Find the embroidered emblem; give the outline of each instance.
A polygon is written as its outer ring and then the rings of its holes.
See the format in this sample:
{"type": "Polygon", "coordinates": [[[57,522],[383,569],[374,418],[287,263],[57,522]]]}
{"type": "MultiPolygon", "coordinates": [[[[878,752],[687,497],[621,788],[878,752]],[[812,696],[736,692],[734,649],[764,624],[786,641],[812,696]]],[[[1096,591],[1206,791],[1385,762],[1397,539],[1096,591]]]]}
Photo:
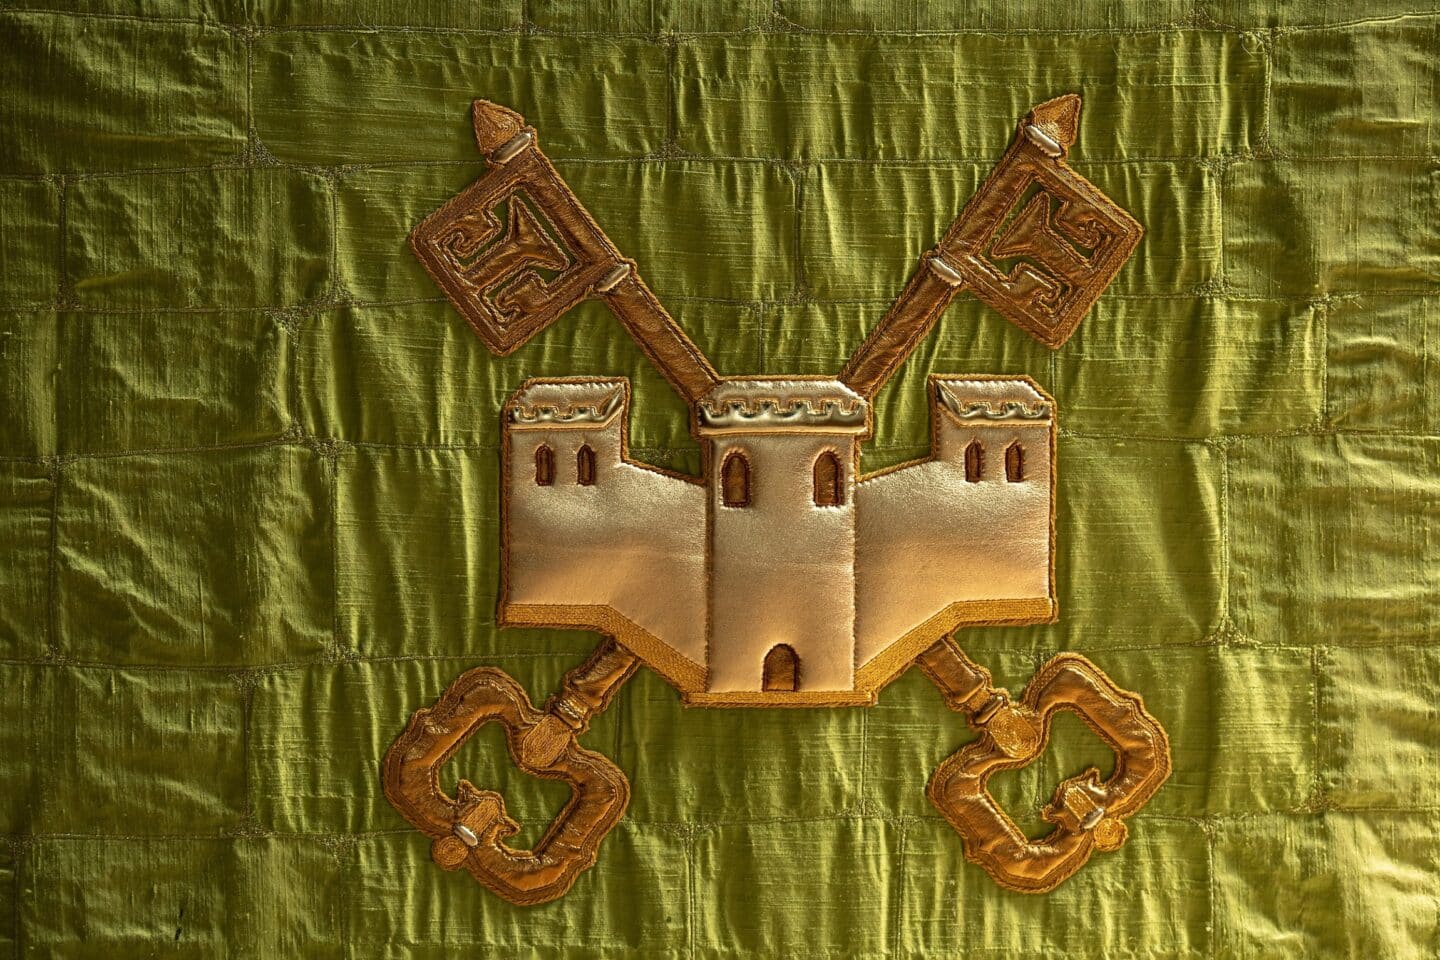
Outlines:
{"type": "Polygon", "coordinates": [[[588,628],[608,637],[540,711],[513,680],[495,668],[473,669],[457,679],[434,706],[419,710],[384,759],[384,787],[394,806],[432,840],[432,857],[445,869],[464,868],[496,894],[521,905],[555,900],[589,867],[628,803],[629,783],[616,765],[576,741],[642,662],[697,706],[864,706],[914,662],[980,735],[937,768],[927,794],[961,836],[967,857],[1011,890],[1046,892],[1078,870],[1095,850],[1114,850],[1126,839],[1126,821],[1170,775],[1169,740],[1140,702],[1078,654],[1057,655],[1014,701],[956,645],[953,633],[968,624],[1041,624],[1055,620],[1055,402],[1027,377],[931,375],[927,388],[933,439],[929,458],[865,476],[860,469],[860,442],[872,432],[872,399],[964,288],[1053,349],[1062,345],[1140,241],[1140,225],[1064,163],[1078,128],[1080,100],[1072,94],[1040,105],[1024,118],[1001,161],[865,342],[834,379],[720,377],[563,183],[519,114],[481,100],[473,104],[476,138],[492,169],[414,229],[411,247],[442,290],[493,352],[508,355],[587,297],[601,299],[691,408],[691,430],[702,445],[702,476],[682,476],[635,461],[628,455],[629,382],[619,378],[551,378],[524,383],[502,410],[502,564],[498,624],[588,628]],[[514,850],[504,842],[518,830],[499,795],[462,780],[453,798],[439,789],[439,770],[478,727],[489,721],[505,727],[512,761],[526,773],[568,782],[573,797],[533,850],[514,850]],[[1062,782],[1042,815],[1055,829],[1030,841],[986,791],[990,776],[1038,758],[1059,709],[1078,714],[1115,751],[1115,773],[1103,781],[1095,770],[1062,782]]]}

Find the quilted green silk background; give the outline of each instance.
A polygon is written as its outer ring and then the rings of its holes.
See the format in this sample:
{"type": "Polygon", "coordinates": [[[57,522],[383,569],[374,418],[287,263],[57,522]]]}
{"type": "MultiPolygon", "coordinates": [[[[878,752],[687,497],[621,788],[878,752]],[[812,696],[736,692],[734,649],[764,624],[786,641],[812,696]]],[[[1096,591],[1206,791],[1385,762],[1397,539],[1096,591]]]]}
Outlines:
{"type": "MultiPolygon", "coordinates": [[[[1440,14],[1412,1],[939,4],[907,0],[624,0],[587,6],[543,0],[360,0],[300,6],[262,0],[10,0],[0,13],[0,957],[1097,957],[1431,957],[1440,952],[1440,630],[1440,158],[1440,14]],[[517,909],[428,861],[428,845],[382,798],[379,758],[411,714],[467,667],[501,665],[541,701],[598,640],[580,631],[495,630],[499,405],[529,375],[624,374],[636,383],[632,445],[643,460],[695,470],[682,404],[597,304],[586,305],[506,360],[491,357],[425,276],[404,243],[411,226],[481,172],[467,110],[478,95],[522,110],[562,174],[722,373],[835,373],[1004,149],[1017,119],[1034,103],[1073,90],[1086,101],[1072,163],[1148,228],[1136,255],[1064,349],[1052,353],[965,295],[880,396],[867,469],[925,452],[927,373],[1029,373],[1059,400],[1058,624],[962,632],[960,644],[1014,691],[1054,652],[1080,650],[1144,700],[1172,737],[1174,776],[1131,824],[1131,840],[1046,896],[1011,894],[963,859],[959,839],[922,793],[932,769],[971,735],[916,670],[900,678],[871,710],[687,710],[654,674],[638,674],[583,742],[617,759],[634,784],[629,812],[567,898],[517,909]]],[[[1057,781],[1110,754],[1078,721],[1065,717],[1044,760],[994,787],[1030,831],[1057,781]]],[[[567,792],[508,773],[498,732],[485,730],[448,770],[500,788],[533,841],[567,792]]]]}

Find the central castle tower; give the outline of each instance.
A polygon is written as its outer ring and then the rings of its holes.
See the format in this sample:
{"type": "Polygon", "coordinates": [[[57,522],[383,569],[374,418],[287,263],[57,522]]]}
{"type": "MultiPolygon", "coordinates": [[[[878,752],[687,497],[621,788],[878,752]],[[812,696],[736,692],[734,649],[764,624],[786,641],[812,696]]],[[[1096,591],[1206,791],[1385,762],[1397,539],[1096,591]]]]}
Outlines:
{"type": "Polygon", "coordinates": [[[842,691],[854,688],[855,488],[860,439],[869,431],[869,408],[863,398],[836,380],[724,380],[697,404],[697,433],[710,446],[708,516],[711,551],[708,695],[801,690],[842,691]]]}

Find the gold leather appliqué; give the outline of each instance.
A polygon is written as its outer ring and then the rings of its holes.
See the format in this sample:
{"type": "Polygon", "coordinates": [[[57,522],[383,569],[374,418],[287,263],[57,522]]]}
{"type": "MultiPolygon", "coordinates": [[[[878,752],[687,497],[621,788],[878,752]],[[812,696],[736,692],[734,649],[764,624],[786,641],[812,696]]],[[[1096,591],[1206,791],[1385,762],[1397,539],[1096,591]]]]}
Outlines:
{"type": "Polygon", "coordinates": [[[932,437],[929,457],[873,474],[861,474],[861,443],[872,433],[872,399],[965,288],[1052,349],[1062,345],[1139,243],[1140,224],[1065,164],[1079,127],[1080,99],[1070,94],[1037,106],[1022,121],[999,164],[837,377],[721,377],[591,218],[539,149],[538,134],[515,112],[481,100],[472,108],[477,141],[492,169],[415,228],[410,243],[428,272],[493,353],[508,355],[586,298],[600,298],[687,403],[703,455],[701,476],[678,475],[629,458],[630,383],[615,377],[529,380],[502,410],[501,625],[583,627],[608,637],[540,711],[502,671],[482,667],[460,677],[433,707],[418,711],[384,759],[384,789],[399,811],[433,840],[432,856],[445,869],[463,868],[513,904],[534,904],[559,898],[590,864],[628,803],[629,785],[620,769],[575,741],[641,662],[669,681],[689,706],[864,706],[911,664],[917,664],[980,736],[940,765],[928,796],[962,837],[966,854],[1003,886],[1026,893],[1049,890],[1079,869],[1095,850],[1114,850],[1127,837],[1126,821],[1169,776],[1169,740],[1144,705],[1081,656],[1062,653],[1040,669],[1016,703],[959,650],[952,634],[966,625],[1046,623],[1056,618],[1055,565],[1056,402],[1027,377],[931,375],[927,388],[932,437]],[[439,790],[439,769],[480,724],[503,724],[514,763],[528,774],[567,781],[573,798],[533,851],[516,851],[503,842],[517,830],[498,795],[462,781],[455,799],[439,790]],[[1095,770],[1061,783],[1043,815],[1055,828],[1043,840],[1029,841],[986,791],[991,774],[1033,762],[1047,742],[1050,717],[1059,709],[1075,713],[1115,750],[1116,772],[1103,783],[1095,770]]]}

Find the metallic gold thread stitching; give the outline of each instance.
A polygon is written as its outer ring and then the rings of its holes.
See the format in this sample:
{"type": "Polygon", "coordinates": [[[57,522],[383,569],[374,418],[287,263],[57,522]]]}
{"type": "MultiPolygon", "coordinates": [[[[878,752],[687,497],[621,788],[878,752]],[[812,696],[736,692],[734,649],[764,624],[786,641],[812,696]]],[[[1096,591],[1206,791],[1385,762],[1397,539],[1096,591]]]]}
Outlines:
{"type": "MultiPolygon", "coordinates": [[[[663,308],[550,165],[521,115],[482,100],[474,103],[475,138],[493,169],[415,228],[410,243],[428,272],[493,353],[508,355],[587,297],[602,298],[647,356],[692,407],[692,432],[702,440],[702,477],[672,475],[628,459],[628,382],[590,378],[531,381],[506,404],[502,448],[502,556],[499,624],[582,625],[614,636],[573,672],[542,714],[501,671],[483,667],[458,679],[433,710],[420,710],[386,757],[386,796],[434,841],[433,858],[449,870],[465,864],[480,881],[513,903],[539,903],[563,895],[623,811],[629,785],[609,762],[573,743],[642,659],[680,690],[687,705],[863,706],[913,661],[983,736],[941,765],[930,785],[930,797],[963,836],[967,854],[1004,886],[1030,893],[1049,889],[1079,868],[1094,849],[1115,849],[1126,837],[1123,819],[1144,803],[1169,773],[1168,741],[1153,717],[1084,658],[1066,654],[1045,665],[1016,704],[954,645],[950,632],[967,623],[1047,623],[1055,618],[1054,560],[1055,402],[1024,378],[931,378],[932,456],[861,478],[858,443],[873,426],[868,402],[911,353],[960,289],[967,289],[1053,349],[1064,342],[1139,242],[1141,226],[1063,162],[1078,132],[1080,98],[1070,95],[1040,104],[1023,119],[999,164],[837,378],[722,378],[663,308]],[[601,456],[609,475],[669,485],[702,509],[708,538],[702,571],[715,597],[717,530],[738,520],[772,523],[786,494],[783,476],[759,478],[776,491],[755,500],[756,469],[784,473],[771,454],[793,438],[833,445],[809,448],[806,506],[856,537],[854,494],[918,476],[917,469],[960,462],[974,496],[1001,494],[983,470],[987,442],[997,439],[1015,496],[1030,488],[1022,438],[1046,431],[1037,477],[1045,483],[1043,530],[1048,550],[1037,595],[955,600],[865,657],[856,641],[846,683],[813,679],[828,663],[785,642],[768,646],[751,688],[716,686],[715,613],[707,609],[699,663],[655,628],[653,605],[623,612],[613,603],[515,597],[516,530],[537,516],[525,490],[554,483],[554,443],[574,453],[576,486],[595,487],[601,456]],[[499,841],[515,831],[498,796],[463,783],[458,802],[439,795],[434,773],[472,729],[489,718],[505,723],[515,763],[528,772],[570,780],[576,796],[533,851],[516,853],[499,841]],[[1029,845],[984,791],[990,772],[1029,763],[1044,745],[1051,711],[1073,709],[1117,751],[1117,774],[1103,784],[1093,773],[1062,783],[1044,816],[1058,825],[1050,846],[1029,845]],[[513,483],[512,450],[520,433],[535,433],[533,485],[513,483]],[[723,519],[715,508],[753,507],[723,519]]],[[[848,561],[852,582],[862,569],[857,552],[848,561]]]]}

